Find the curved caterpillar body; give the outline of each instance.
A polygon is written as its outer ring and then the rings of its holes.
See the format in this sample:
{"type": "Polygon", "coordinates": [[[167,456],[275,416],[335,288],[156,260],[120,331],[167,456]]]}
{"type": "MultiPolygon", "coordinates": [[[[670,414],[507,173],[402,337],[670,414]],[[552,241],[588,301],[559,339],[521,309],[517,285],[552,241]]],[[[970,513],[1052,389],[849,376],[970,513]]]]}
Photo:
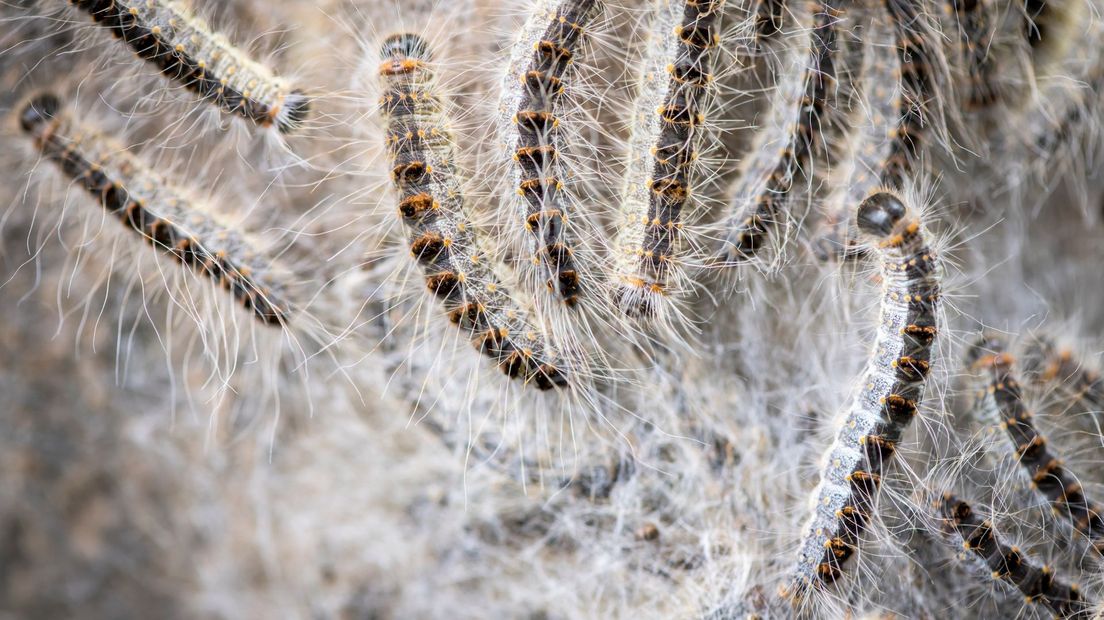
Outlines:
{"type": "Polygon", "coordinates": [[[842,575],[844,564],[855,554],[859,538],[870,519],[882,472],[918,409],[929,370],[932,347],[938,331],[939,269],[918,217],[893,193],[877,193],[867,198],[857,211],[860,231],[875,238],[882,261],[883,292],[878,335],[861,382],[862,387],[827,454],[828,460],[816,491],[814,513],[807,526],[791,584],[784,593],[799,600],[807,589],[832,583],[842,575]]]}
{"type": "Polygon", "coordinates": [[[828,214],[815,242],[818,257],[822,259],[854,257],[858,252],[852,228],[851,209],[866,195],[880,187],[900,190],[915,173],[924,136],[931,129],[929,109],[934,96],[933,69],[923,31],[917,32],[921,17],[916,7],[907,0],[885,0],[885,10],[873,16],[867,37],[866,60],[862,80],[869,101],[866,131],[859,132],[849,174],[843,176],[846,180],[829,201],[828,214]],[[876,57],[876,51],[884,45],[896,49],[896,57],[889,61],[876,57]]]}
{"type": "Polygon", "coordinates": [[[560,119],[565,77],[578,53],[587,29],[603,8],[599,0],[562,0],[553,2],[543,1],[526,26],[526,34],[515,45],[514,58],[503,89],[502,106],[513,116],[505,123],[504,140],[512,157],[516,194],[516,207],[525,231],[525,247],[531,262],[549,292],[569,306],[577,305],[581,292],[580,277],[575,262],[572,236],[568,227],[567,195],[561,159],[564,149],[560,119]]]}
{"type": "Polygon", "coordinates": [[[651,32],[660,34],[660,39],[649,46],[650,53],[644,62],[640,94],[636,102],[629,165],[622,197],[620,231],[615,241],[616,255],[614,301],[629,316],[652,316],[671,289],[669,281],[681,255],[682,214],[693,192],[701,140],[700,135],[707,100],[713,89],[713,63],[719,43],[719,28],[724,0],[657,0],[651,32]]]}
{"type": "Polygon", "coordinates": [[[398,212],[408,232],[411,255],[421,264],[428,290],[441,300],[452,323],[471,336],[473,346],[496,362],[502,372],[544,390],[567,386],[567,377],[550,357],[550,352],[495,275],[488,255],[480,250],[478,238],[467,216],[465,200],[454,160],[452,139],[433,80],[429,47],[423,38],[413,34],[395,34],[382,43],[379,73],[383,87],[380,109],[387,122],[387,146],[392,162],[392,180],[401,197],[398,212]]]}
{"type": "Polygon", "coordinates": [[[813,155],[822,145],[827,116],[834,113],[828,109],[828,95],[835,87],[837,34],[840,12],[834,0],[809,4],[800,18],[800,26],[810,22],[812,27],[801,33],[802,43],[791,51],[794,67],[781,67],[782,75],[776,87],[775,102],[764,125],[764,129],[754,147],[754,153],[742,166],[740,178],[730,192],[730,216],[727,222],[722,262],[735,263],[750,260],[765,244],[769,232],[778,225],[784,210],[794,199],[796,176],[809,174],[813,155]]]}
{"type": "Polygon", "coordinates": [[[185,197],[164,179],[117,143],[89,127],[76,124],[62,112],[62,102],[53,94],[43,94],[36,97],[21,110],[20,124],[43,156],[58,165],[62,172],[85,188],[109,214],[119,217],[124,225],[140,235],[159,251],[217,282],[265,324],[281,326],[286,324],[293,309],[287,298],[286,274],[270,260],[260,255],[249,240],[185,197]]]}
{"type": "Polygon", "coordinates": [[[1084,599],[1076,585],[1064,583],[1057,578],[1052,569],[1046,566],[1038,566],[1024,552],[1002,540],[994,531],[991,521],[976,513],[968,503],[947,492],[936,504],[944,528],[949,532],[957,534],[963,540],[963,548],[980,558],[990,570],[993,578],[1011,583],[1023,594],[1028,602],[1041,602],[1060,618],[1070,618],[1087,619],[1091,617],[1090,604],[1084,599]]]}
{"type": "Polygon", "coordinates": [[[984,373],[987,382],[981,397],[987,400],[986,404],[994,409],[1014,449],[1017,460],[1031,478],[1033,488],[1047,500],[1056,513],[1060,513],[1069,520],[1075,529],[1089,539],[1097,552],[1104,553],[1104,508],[1088,498],[1078,480],[1049,449],[1046,439],[1039,431],[1032,420],[1033,414],[1024,406],[1021,388],[1013,369],[1014,358],[1005,351],[1004,343],[992,338],[984,338],[971,348],[967,358],[973,369],[984,373]]]}
{"type": "Polygon", "coordinates": [[[124,42],[137,56],[158,66],[162,74],[227,112],[243,117],[262,127],[275,125],[281,133],[291,133],[299,127],[309,114],[311,101],[307,95],[274,75],[270,69],[250,59],[220,35],[213,32],[174,0],[71,0],[71,4],[85,11],[98,23],[124,42]]]}

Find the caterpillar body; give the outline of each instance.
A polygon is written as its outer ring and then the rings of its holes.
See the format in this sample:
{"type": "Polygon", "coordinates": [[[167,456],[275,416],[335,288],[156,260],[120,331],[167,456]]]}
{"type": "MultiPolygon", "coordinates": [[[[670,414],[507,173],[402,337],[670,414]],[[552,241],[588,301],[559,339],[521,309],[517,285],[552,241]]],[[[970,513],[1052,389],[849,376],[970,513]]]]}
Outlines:
{"type": "Polygon", "coordinates": [[[629,316],[652,316],[671,291],[671,281],[680,259],[683,212],[692,196],[696,178],[704,110],[714,87],[712,69],[719,42],[719,28],[724,0],[689,0],[674,2],[660,0],[654,4],[654,22],[650,31],[661,33],[644,62],[640,94],[636,103],[629,167],[622,196],[620,233],[615,241],[616,256],[614,301],[629,316]]]}
{"type": "Polygon", "coordinates": [[[808,4],[801,19],[812,27],[801,31],[802,43],[790,51],[794,68],[783,67],[781,80],[776,87],[775,101],[760,137],[754,145],[754,154],[742,167],[740,178],[732,190],[729,198],[731,213],[727,223],[722,262],[729,264],[744,262],[754,257],[765,244],[770,231],[777,226],[786,206],[794,199],[796,178],[802,173],[808,174],[814,152],[822,146],[827,116],[833,113],[828,108],[828,97],[835,84],[835,55],[840,12],[834,1],[808,4]]]}
{"type": "Polygon", "coordinates": [[[275,126],[282,133],[293,133],[306,119],[310,112],[311,100],[304,91],[295,88],[287,81],[276,76],[270,69],[251,59],[222,36],[212,32],[207,25],[193,16],[179,3],[172,0],[71,0],[71,4],[85,11],[100,25],[124,42],[139,57],[157,66],[163,75],[227,112],[245,118],[262,127],[275,126]]]}
{"type": "Polygon", "coordinates": [[[879,58],[877,50],[894,47],[895,37],[890,21],[880,14],[871,20],[864,38],[864,59],[860,78],[866,98],[862,125],[854,131],[850,144],[851,152],[846,165],[838,172],[846,182],[832,192],[827,201],[827,214],[816,237],[814,248],[819,258],[825,260],[853,255],[860,250],[852,231],[852,209],[881,182],[880,171],[891,150],[889,135],[899,114],[901,98],[898,61],[895,56],[888,58],[879,58]]]}
{"type": "Polygon", "coordinates": [[[1024,595],[1027,601],[1043,603],[1060,618],[1072,618],[1085,619],[1091,617],[1090,603],[1084,599],[1076,585],[1066,583],[1060,580],[1048,566],[1039,566],[1021,550],[1001,539],[993,529],[992,522],[978,514],[969,504],[950,493],[945,493],[936,503],[943,527],[949,532],[957,534],[963,540],[963,549],[979,557],[990,570],[993,578],[1011,583],[1024,595]]]}
{"type": "Polygon", "coordinates": [[[871,518],[874,499],[879,489],[881,476],[918,409],[929,370],[933,344],[938,332],[939,264],[929,246],[920,220],[897,195],[883,192],[870,195],[857,210],[859,230],[875,239],[882,262],[883,292],[878,335],[858,392],[832,446],[828,450],[821,481],[814,493],[816,508],[808,524],[791,583],[783,593],[799,601],[807,590],[832,583],[842,575],[845,563],[856,553],[858,541],[871,518]]]}
{"type": "Polygon", "coordinates": [[[262,323],[279,326],[287,324],[293,310],[288,298],[288,276],[278,265],[258,252],[251,240],[220,221],[206,209],[185,197],[183,193],[117,143],[90,127],[78,124],[65,114],[61,100],[52,93],[35,96],[21,111],[20,126],[33,140],[36,147],[45,158],[54,162],[67,177],[76,181],[95,198],[108,214],[118,216],[124,225],[141,236],[160,252],[210,278],[227,290],[262,323]]]}
{"type": "Polygon", "coordinates": [[[391,179],[400,196],[398,211],[408,233],[410,252],[423,269],[427,289],[441,301],[452,323],[471,336],[473,346],[496,363],[503,373],[545,390],[567,386],[567,376],[551,357],[551,352],[495,274],[490,257],[480,249],[480,242],[469,219],[455,160],[452,139],[439,96],[435,93],[429,46],[423,38],[414,34],[393,34],[381,46],[380,78],[384,88],[379,107],[387,122],[386,144],[392,161],[391,179]]]}
{"type": "Polygon", "coordinates": [[[930,131],[933,120],[932,108],[937,100],[934,60],[935,52],[929,48],[928,33],[918,6],[913,0],[885,0],[885,6],[893,24],[897,39],[896,50],[900,66],[900,76],[903,104],[899,120],[892,136],[890,155],[883,165],[881,172],[881,182],[892,188],[901,189],[906,180],[917,171],[921,147],[930,131]]]}
{"type": "Polygon", "coordinates": [[[1055,511],[1067,518],[1076,530],[1089,539],[1097,552],[1104,553],[1104,508],[1087,497],[1081,484],[1050,449],[1046,439],[1033,422],[1033,415],[1024,405],[1021,387],[1013,368],[1014,358],[1005,349],[1004,343],[992,337],[984,337],[968,352],[968,360],[974,370],[982,373],[985,379],[985,386],[981,396],[987,405],[993,408],[1012,445],[1017,460],[1031,478],[1033,488],[1048,501],[1055,511]]]}
{"type": "Polygon", "coordinates": [[[576,264],[573,236],[569,226],[568,199],[563,166],[564,140],[561,119],[566,76],[580,51],[587,29],[604,8],[598,0],[542,0],[539,10],[534,13],[517,43],[503,89],[502,110],[512,116],[503,123],[504,142],[510,150],[515,191],[514,204],[524,232],[524,245],[529,261],[545,288],[568,306],[576,306],[582,294],[580,276],[576,264]]]}

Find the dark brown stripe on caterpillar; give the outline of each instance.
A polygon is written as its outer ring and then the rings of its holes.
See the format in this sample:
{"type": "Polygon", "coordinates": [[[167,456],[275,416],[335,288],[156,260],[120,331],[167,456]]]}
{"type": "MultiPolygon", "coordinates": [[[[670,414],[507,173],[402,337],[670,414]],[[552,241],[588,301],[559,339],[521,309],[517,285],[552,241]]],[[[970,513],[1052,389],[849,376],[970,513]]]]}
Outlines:
{"type": "Polygon", "coordinates": [[[587,28],[603,9],[599,0],[564,0],[554,3],[551,11],[533,18],[536,25],[545,24],[533,42],[524,38],[518,42],[519,50],[528,56],[508,74],[504,98],[516,97],[516,105],[506,141],[512,152],[518,208],[530,263],[534,266],[548,291],[569,306],[577,304],[583,291],[574,253],[574,240],[568,225],[569,216],[563,164],[563,133],[560,126],[565,77],[580,50],[587,28]]]}
{"type": "Polygon", "coordinates": [[[672,270],[677,269],[682,253],[683,212],[691,198],[696,180],[695,167],[698,163],[704,110],[713,91],[713,62],[720,42],[718,32],[724,2],[720,0],[659,1],[655,3],[651,29],[659,38],[651,45],[642,67],[641,92],[636,103],[629,167],[621,205],[621,220],[615,244],[614,302],[629,316],[653,316],[671,291],[672,270]]]}
{"type": "Polygon", "coordinates": [[[798,49],[808,50],[795,84],[788,84],[794,77],[783,77],[779,83],[776,104],[783,113],[780,118],[769,120],[763,137],[754,144],[756,152],[743,167],[741,177],[733,189],[730,199],[731,215],[726,225],[727,230],[721,260],[726,263],[741,263],[752,259],[766,243],[771,230],[778,226],[787,207],[799,192],[794,182],[803,175],[811,177],[814,155],[825,150],[825,131],[830,115],[834,114],[828,99],[836,87],[838,25],[841,15],[837,0],[812,4],[809,10],[813,18],[811,30],[800,34],[808,41],[798,49]],[[769,143],[777,139],[772,134],[780,127],[784,131],[781,143],[769,143]],[[799,94],[790,91],[795,88],[802,89],[799,94]]]}
{"type": "Polygon", "coordinates": [[[997,100],[998,96],[994,73],[995,69],[990,53],[990,47],[994,34],[994,25],[992,19],[992,0],[948,0],[951,13],[957,18],[961,53],[966,66],[966,104],[971,108],[979,108],[991,105],[997,100]]]}

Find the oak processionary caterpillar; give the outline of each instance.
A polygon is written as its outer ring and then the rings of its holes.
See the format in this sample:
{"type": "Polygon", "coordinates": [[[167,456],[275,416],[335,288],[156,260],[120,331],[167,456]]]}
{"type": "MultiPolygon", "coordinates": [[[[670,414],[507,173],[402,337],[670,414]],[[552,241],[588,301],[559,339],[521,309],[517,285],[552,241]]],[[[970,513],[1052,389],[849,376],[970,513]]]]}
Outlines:
{"type": "Polygon", "coordinates": [[[283,326],[289,319],[292,308],[286,298],[286,276],[279,267],[258,253],[249,240],[185,197],[163,178],[115,142],[89,127],[78,125],[63,114],[61,101],[53,94],[39,94],[21,109],[20,126],[31,137],[42,155],[56,164],[66,176],[76,181],[95,197],[107,213],[121,218],[123,224],[151,243],[156,249],[217,282],[265,324],[283,326]]]}
{"type": "Polygon", "coordinates": [[[1056,514],[1060,513],[1069,520],[1075,529],[1091,541],[1093,548],[1099,553],[1104,553],[1104,509],[1087,497],[1080,482],[1049,449],[1046,439],[1038,430],[1032,420],[1033,414],[1024,406],[1021,388],[1013,369],[1014,357],[1006,352],[1004,343],[992,337],[983,337],[969,350],[967,360],[974,370],[985,374],[986,383],[980,398],[985,399],[984,405],[994,409],[1013,446],[1017,461],[1031,477],[1033,488],[1047,500],[1056,514]]]}
{"type": "Polygon", "coordinates": [[[883,12],[875,10],[863,36],[863,64],[861,70],[861,87],[865,97],[862,126],[850,131],[847,162],[834,173],[842,180],[827,199],[826,214],[814,241],[815,252],[821,260],[848,257],[860,251],[851,232],[854,207],[881,183],[880,171],[891,150],[889,137],[894,123],[899,116],[902,95],[899,74],[899,64],[895,55],[890,58],[882,58],[877,52],[884,48],[893,48],[896,40],[892,25],[883,12]]]}
{"type": "Polygon", "coordinates": [[[409,234],[410,251],[424,271],[427,289],[442,301],[452,323],[471,336],[473,346],[496,362],[503,373],[546,390],[568,386],[567,376],[550,360],[550,351],[494,274],[489,257],[479,249],[476,233],[467,217],[465,199],[457,173],[452,140],[442,108],[442,101],[434,91],[428,43],[416,34],[392,34],[382,43],[380,73],[383,89],[379,108],[387,121],[386,143],[392,162],[391,178],[400,195],[399,214],[409,234]]]}
{"type": "Polygon", "coordinates": [[[1059,618],[1073,618],[1086,620],[1091,616],[1090,603],[1085,600],[1076,586],[1059,581],[1050,567],[1036,565],[1024,552],[1002,540],[994,531],[991,521],[980,516],[969,504],[950,493],[946,493],[935,504],[944,528],[950,533],[955,533],[963,540],[963,548],[979,557],[990,570],[993,578],[1013,584],[1025,597],[1026,602],[1042,602],[1059,618]]]}
{"type": "Polygon", "coordinates": [[[862,388],[828,453],[828,460],[815,493],[815,511],[808,524],[791,583],[782,593],[798,602],[809,588],[834,583],[842,574],[844,564],[855,554],[860,536],[869,522],[885,464],[893,457],[895,449],[918,410],[929,369],[932,347],[938,331],[939,265],[929,246],[920,220],[896,194],[881,192],[868,196],[858,208],[859,231],[876,239],[882,259],[883,291],[878,335],[862,379],[862,388]]]}
{"type": "Polygon", "coordinates": [[[799,174],[811,175],[812,154],[824,144],[824,127],[833,111],[829,109],[828,98],[835,85],[836,75],[835,57],[837,42],[837,24],[841,16],[835,0],[807,4],[799,24],[804,27],[805,20],[811,20],[813,27],[800,33],[803,42],[788,54],[803,70],[780,67],[781,77],[776,87],[777,93],[764,130],[752,149],[753,155],[742,167],[741,176],[731,192],[730,203],[731,214],[728,221],[723,260],[731,264],[749,260],[762,248],[771,229],[777,227],[784,208],[794,199],[794,181],[799,174]]]}
{"type": "Polygon", "coordinates": [[[691,198],[695,181],[694,167],[698,165],[701,125],[704,121],[703,111],[714,88],[713,63],[720,43],[718,32],[724,0],[658,0],[653,6],[653,22],[649,31],[659,34],[659,40],[652,43],[644,63],[635,109],[628,168],[622,196],[619,232],[615,242],[615,261],[614,302],[629,316],[653,316],[671,291],[670,281],[681,254],[682,213],[691,198]]]}
{"type": "Polygon", "coordinates": [[[274,75],[270,69],[250,59],[221,35],[210,31],[206,25],[193,16],[177,2],[170,0],[71,0],[71,4],[90,14],[94,20],[128,45],[139,57],[157,65],[166,77],[181,84],[225,111],[245,118],[263,127],[275,125],[281,133],[291,133],[299,127],[309,114],[311,101],[307,95],[274,75]]]}
{"type": "Polygon", "coordinates": [[[560,115],[565,75],[574,61],[589,24],[604,10],[599,0],[562,0],[549,5],[547,0],[541,0],[540,8],[530,19],[525,28],[526,35],[517,42],[503,88],[501,105],[504,113],[513,115],[502,126],[513,163],[517,210],[525,230],[525,247],[547,290],[570,307],[577,304],[581,293],[579,274],[575,264],[572,234],[569,229],[563,162],[563,143],[560,115]]]}
{"type": "Polygon", "coordinates": [[[908,178],[914,173],[919,162],[920,150],[931,127],[933,120],[930,110],[937,98],[932,52],[928,48],[929,44],[924,15],[920,11],[914,0],[883,0],[894,26],[897,37],[896,50],[900,65],[903,104],[898,123],[892,136],[890,157],[884,163],[881,173],[882,182],[892,188],[901,189],[908,178]]]}

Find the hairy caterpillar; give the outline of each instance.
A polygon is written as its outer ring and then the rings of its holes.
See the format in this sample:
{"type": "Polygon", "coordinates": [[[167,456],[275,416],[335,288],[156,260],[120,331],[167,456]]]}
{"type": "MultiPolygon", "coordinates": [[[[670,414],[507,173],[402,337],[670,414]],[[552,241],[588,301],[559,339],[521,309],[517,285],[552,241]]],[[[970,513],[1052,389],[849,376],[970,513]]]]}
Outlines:
{"type": "Polygon", "coordinates": [[[1050,451],[1046,438],[1039,431],[1032,420],[1033,414],[1025,408],[1020,384],[1014,372],[1014,358],[1005,349],[1005,344],[996,338],[984,336],[970,348],[966,359],[975,371],[983,373],[986,382],[981,397],[987,406],[993,407],[1014,449],[1018,462],[1031,477],[1032,487],[1050,503],[1056,513],[1062,513],[1071,523],[1075,529],[1089,539],[1097,552],[1104,552],[1104,509],[1087,497],[1081,484],[1056,455],[1050,451]]]}
{"type": "Polygon", "coordinates": [[[660,0],[653,4],[653,23],[650,31],[660,33],[660,39],[649,46],[650,53],[644,62],[630,145],[629,167],[622,195],[619,233],[615,242],[615,302],[627,314],[634,316],[653,316],[671,291],[672,270],[676,269],[681,255],[682,213],[691,199],[696,181],[704,109],[714,88],[713,63],[720,41],[718,31],[724,4],[723,0],[687,0],[675,2],[660,0]]]}
{"type": "Polygon", "coordinates": [[[212,214],[186,197],[163,178],[118,144],[92,128],[76,124],[63,112],[61,100],[51,94],[39,94],[21,110],[20,126],[33,140],[42,155],[56,164],[65,175],[85,188],[109,214],[121,218],[122,223],[151,243],[157,250],[217,282],[264,324],[283,326],[290,318],[293,308],[287,298],[287,276],[280,267],[258,253],[248,238],[222,223],[212,214]]]}
{"type": "Polygon", "coordinates": [[[98,23],[124,42],[139,57],[157,66],[162,74],[227,112],[243,117],[262,127],[275,125],[281,133],[293,133],[306,119],[310,110],[311,101],[304,91],[297,89],[229,43],[222,35],[211,32],[209,27],[174,0],[71,0],[71,4],[87,12],[98,23]]]}
{"type": "Polygon", "coordinates": [[[814,249],[821,260],[848,256],[858,251],[850,232],[852,209],[881,182],[880,171],[891,150],[889,135],[898,116],[901,98],[898,60],[895,56],[880,57],[878,51],[885,48],[893,49],[895,41],[892,25],[885,15],[875,12],[866,28],[861,78],[862,91],[866,96],[862,125],[850,133],[849,148],[852,152],[837,174],[847,181],[834,190],[827,200],[827,213],[815,237],[814,249]]]}
{"type": "Polygon", "coordinates": [[[956,533],[963,540],[963,548],[981,558],[990,570],[993,578],[1013,584],[1026,598],[1027,602],[1042,602],[1060,618],[1090,618],[1090,604],[1082,596],[1076,585],[1065,583],[1058,579],[1051,568],[1037,565],[1025,553],[1001,539],[993,530],[992,523],[977,513],[969,504],[950,493],[946,493],[934,505],[947,532],[956,533]]]}
{"type": "Polygon", "coordinates": [[[560,127],[566,75],[580,50],[587,28],[604,8],[598,0],[542,0],[514,48],[514,55],[505,79],[501,103],[503,110],[511,115],[503,124],[503,140],[510,150],[516,194],[513,200],[525,232],[525,246],[532,266],[549,292],[569,306],[577,305],[581,292],[581,283],[575,261],[562,161],[564,146],[560,127]]]}
{"type": "Polygon", "coordinates": [[[784,65],[779,68],[781,76],[763,129],[753,147],[753,154],[742,164],[740,178],[729,193],[730,215],[727,221],[722,260],[727,263],[746,261],[754,256],[765,243],[769,231],[776,226],[785,207],[792,201],[795,177],[807,170],[812,152],[823,137],[822,118],[827,114],[826,99],[835,77],[833,59],[839,13],[832,2],[804,4],[798,21],[801,43],[786,51],[784,65]]]}
{"type": "MultiPolygon", "coordinates": [[[[327,346],[348,379],[335,386],[310,363],[311,418],[301,400],[283,396],[278,436],[253,442],[238,417],[233,443],[192,441],[188,423],[213,411],[255,407],[258,386],[285,391],[284,363],[257,382],[220,364],[218,377],[181,366],[196,338],[141,312],[176,314],[177,303],[163,309],[156,266],[212,289],[205,277],[157,256],[73,185],[65,208],[100,219],[112,247],[75,229],[34,225],[57,189],[27,187],[24,167],[7,167],[8,202],[0,207],[0,265],[13,266],[35,251],[0,294],[7,359],[0,374],[2,447],[0,537],[7,573],[18,577],[4,605],[20,616],[78,607],[86,617],[227,615],[231,616],[588,618],[599,616],[694,618],[730,600],[766,592],[780,610],[771,618],[984,618],[1050,615],[1042,604],[1020,608],[1021,597],[1007,582],[969,578],[931,532],[930,504],[909,491],[936,478],[993,478],[995,531],[1058,556],[1057,571],[1095,596],[1095,559],[1042,501],[1024,503],[1020,465],[971,448],[1004,448],[1004,432],[975,436],[931,402],[957,393],[957,373],[931,371],[923,407],[884,473],[873,516],[843,577],[798,610],[774,594],[796,560],[818,457],[837,433],[832,402],[857,394],[875,331],[877,293],[841,300],[847,278],[794,256],[774,278],[752,278],[736,303],[723,303],[730,290],[686,282],[686,294],[669,304],[694,342],[664,348],[614,308],[602,277],[611,258],[640,58],[653,51],[643,42],[651,2],[614,2],[592,35],[562,101],[564,179],[582,293],[575,309],[545,293],[543,273],[517,283],[504,263],[531,258],[510,236],[527,239],[508,195],[489,195],[508,181],[496,122],[498,92],[515,34],[536,0],[289,0],[279,3],[229,0],[194,5],[233,32],[251,33],[311,73],[312,116],[325,115],[325,125],[292,145],[307,166],[273,176],[258,141],[199,129],[218,120],[216,107],[175,86],[146,87],[161,75],[68,6],[63,33],[79,39],[58,45],[41,38],[20,57],[7,54],[13,35],[0,34],[0,83],[27,88],[54,81],[81,85],[69,106],[79,120],[92,99],[121,110],[127,138],[149,166],[160,156],[188,171],[188,184],[218,189],[211,206],[238,209],[224,198],[265,187],[258,209],[269,231],[289,231],[342,274],[310,304],[348,330],[327,346]],[[418,126],[454,129],[453,154],[477,248],[524,317],[550,345],[571,386],[549,395],[499,376],[494,360],[472,350],[440,300],[424,290],[424,266],[407,256],[416,233],[393,213],[403,195],[392,191],[384,124],[360,113],[363,92],[378,106],[379,44],[393,32],[419,32],[430,44],[440,115],[418,126]],[[72,473],[115,461],[96,484],[126,492],[70,501],[72,473]],[[221,400],[173,398],[211,379],[226,386],[221,400]],[[89,544],[87,511],[118,525],[100,544],[89,544]],[[140,471],[149,460],[170,465],[154,479],[155,494],[145,495],[140,471]],[[584,368],[565,340],[609,355],[584,368]],[[125,275],[100,286],[84,275],[122,263],[125,275]],[[66,525],[77,531],[79,563],[66,556],[66,525]],[[95,437],[74,436],[71,425],[99,419],[95,437]],[[183,97],[197,110],[182,119],[171,100],[183,97]],[[140,589],[159,593],[154,606],[129,596],[140,589]],[[112,353],[132,368],[112,378],[112,353]],[[88,597],[87,574],[106,587],[88,597]],[[177,402],[176,425],[165,414],[177,402]]],[[[969,144],[931,160],[946,198],[937,212],[959,248],[946,264],[968,284],[945,314],[960,325],[972,314],[1005,327],[1037,322],[1043,314],[1075,314],[1093,331],[1101,325],[1102,294],[1090,284],[1100,217],[1079,224],[1076,206],[1097,217],[1099,179],[1085,180],[1085,197],[1057,189],[1052,201],[1037,187],[987,194],[970,168],[990,164],[1011,179],[1030,156],[979,139],[991,125],[1017,146],[1038,126],[1009,124],[1006,101],[978,113],[947,107],[969,144]]],[[[730,172],[760,153],[748,147],[777,108],[775,83],[807,71],[810,19],[795,27],[805,2],[774,1],[782,34],[745,54],[756,2],[728,1],[694,200],[683,212],[687,270],[718,253],[730,172]]],[[[837,142],[888,152],[889,134],[901,114],[897,75],[838,106],[852,122],[837,142]],[[882,104],[891,110],[876,138],[855,137],[882,104]]],[[[822,164],[797,167],[783,221],[797,223],[825,189],[847,191],[846,160],[822,183],[822,164]]],[[[999,33],[1022,57],[1001,53],[997,83],[1062,117],[1057,100],[1003,63],[1028,59],[1017,21],[999,33]]],[[[854,51],[868,45],[872,2],[848,4],[838,25],[840,81],[846,88],[854,51]]],[[[0,20],[26,38],[58,30],[56,15],[29,16],[0,5],[0,20]]],[[[1088,41],[1044,82],[1087,93],[1078,66],[1101,47],[1088,41]]],[[[932,63],[966,76],[957,30],[948,19],[932,63]]],[[[893,37],[869,47],[869,62],[900,65],[893,37]]],[[[938,348],[959,348],[953,324],[940,316],[938,348]]],[[[1090,494],[1104,474],[1070,460],[1090,494]]],[[[1094,435],[1062,450],[1091,463],[1094,435]]],[[[203,337],[234,338],[234,323],[204,325],[203,337]]],[[[762,254],[790,243],[791,226],[768,236],[762,254]]],[[[921,15],[935,16],[947,0],[915,2],[921,15]]],[[[258,133],[249,121],[233,120],[234,134],[258,133]]],[[[852,234],[862,192],[847,204],[852,234]]],[[[295,331],[308,310],[296,295],[295,331]]],[[[251,137],[283,142],[274,127],[251,137]]],[[[302,269],[300,279],[317,282],[327,275],[302,269]]],[[[806,116],[795,111],[780,135],[806,116]]],[[[1070,402],[1048,391],[1048,406],[1070,402]]],[[[236,324],[253,321],[233,307],[236,324]]],[[[915,174],[908,186],[932,184],[915,174]]],[[[745,269],[719,270],[730,280],[745,269]]]]}
{"type": "Polygon", "coordinates": [[[892,135],[890,155],[884,163],[881,173],[882,183],[900,190],[906,181],[916,170],[921,148],[933,122],[932,108],[937,100],[934,63],[935,55],[930,48],[923,14],[913,0],[885,0],[886,9],[894,26],[897,37],[896,52],[900,63],[902,96],[904,105],[897,125],[892,135]]]}
{"type": "Polygon", "coordinates": [[[929,370],[932,347],[938,331],[939,263],[932,252],[918,216],[895,194],[881,192],[871,195],[859,206],[857,219],[860,230],[875,239],[882,261],[883,293],[878,335],[862,379],[862,388],[850,408],[850,412],[829,451],[819,487],[814,491],[815,510],[806,528],[793,578],[784,594],[798,599],[810,588],[823,586],[838,580],[847,561],[855,554],[860,537],[869,522],[885,465],[891,458],[918,409],[929,370]]]}
{"type": "Polygon", "coordinates": [[[381,64],[378,71],[384,88],[379,107],[387,122],[387,146],[392,162],[391,180],[400,195],[399,214],[409,232],[410,252],[424,270],[428,290],[441,300],[452,323],[471,336],[473,346],[496,363],[502,372],[544,390],[567,386],[567,377],[551,358],[551,352],[493,272],[490,258],[479,249],[477,236],[469,220],[453,153],[454,147],[440,97],[434,90],[429,44],[416,34],[395,34],[386,39],[380,48],[381,64]]]}

